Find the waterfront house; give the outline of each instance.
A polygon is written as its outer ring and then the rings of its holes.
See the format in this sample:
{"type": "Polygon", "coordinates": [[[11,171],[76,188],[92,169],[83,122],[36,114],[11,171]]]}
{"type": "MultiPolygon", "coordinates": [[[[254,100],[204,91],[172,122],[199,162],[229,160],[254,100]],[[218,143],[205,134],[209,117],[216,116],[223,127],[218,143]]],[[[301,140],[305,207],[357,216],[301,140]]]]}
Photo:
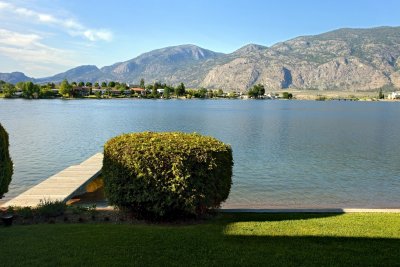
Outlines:
{"type": "Polygon", "coordinates": [[[130,88],[130,90],[134,93],[144,96],[146,95],[146,90],[142,88],[130,88]]]}
{"type": "Polygon", "coordinates": [[[72,92],[74,96],[82,96],[80,97],[88,96],[90,95],[91,87],[87,87],[85,86],[81,87],[77,86],[78,87],[73,87],[72,92]]]}
{"type": "Polygon", "coordinates": [[[393,99],[391,100],[400,99],[400,91],[396,91],[398,92],[392,92],[392,93],[388,95],[388,99],[393,99]]]}

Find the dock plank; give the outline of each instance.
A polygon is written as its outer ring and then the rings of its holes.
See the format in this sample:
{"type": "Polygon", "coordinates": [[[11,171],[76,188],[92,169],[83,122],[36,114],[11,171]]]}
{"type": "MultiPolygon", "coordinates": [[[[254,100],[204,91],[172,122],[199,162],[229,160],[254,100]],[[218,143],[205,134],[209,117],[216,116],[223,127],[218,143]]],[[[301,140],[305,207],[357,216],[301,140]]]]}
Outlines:
{"type": "Polygon", "coordinates": [[[2,207],[15,206],[25,207],[24,206],[36,207],[41,201],[45,200],[56,201],[54,200],[63,201],[67,201],[75,195],[81,192],[87,184],[91,182],[94,178],[98,177],[101,172],[103,157],[103,153],[98,153],[84,161],[78,165],[71,166],[56,174],[51,176],[47,179],[29,189],[13,199],[5,203],[2,207]]]}

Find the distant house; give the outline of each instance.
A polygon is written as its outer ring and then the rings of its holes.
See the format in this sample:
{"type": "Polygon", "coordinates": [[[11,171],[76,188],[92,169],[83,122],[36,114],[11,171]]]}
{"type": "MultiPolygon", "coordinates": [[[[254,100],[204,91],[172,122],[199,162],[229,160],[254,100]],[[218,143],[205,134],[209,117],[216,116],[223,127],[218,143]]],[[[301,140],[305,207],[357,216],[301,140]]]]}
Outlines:
{"type": "Polygon", "coordinates": [[[164,94],[164,90],[166,89],[157,89],[157,92],[160,94],[164,94]]]}
{"type": "Polygon", "coordinates": [[[142,88],[130,88],[130,90],[134,93],[144,96],[146,95],[146,90],[142,88]]]}
{"type": "Polygon", "coordinates": [[[392,100],[396,99],[400,99],[400,91],[396,92],[392,92],[392,93],[388,95],[388,99],[394,99],[392,100]]]}
{"type": "Polygon", "coordinates": [[[87,87],[85,86],[81,87],[77,86],[78,87],[73,87],[73,90],[72,88],[73,95],[78,96],[85,97],[83,96],[88,96],[90,95],[91,87],[87,87]]]}
{"type": "Polygon", "coordinates": [[[94,94],[98,92],[100,92],[101,96],[102,95],[104,94],[106,90],[104,90],[100,88],[93,88],[92,91],[93,95],[94,94]]]}
{"type": "Polygon", "coordinates": [[[121,95],[121,91],[119,90],[111,90],[111,93],[113,96],[117,96],[121,95]]]}

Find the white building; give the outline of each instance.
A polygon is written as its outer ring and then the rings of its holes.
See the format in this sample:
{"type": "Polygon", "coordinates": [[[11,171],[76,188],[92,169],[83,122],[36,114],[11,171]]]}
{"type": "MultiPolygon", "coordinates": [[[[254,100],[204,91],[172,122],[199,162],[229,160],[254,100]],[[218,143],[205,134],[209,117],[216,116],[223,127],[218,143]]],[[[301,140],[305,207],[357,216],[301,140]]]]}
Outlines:
{"type": "Polygon", "coordinates": [[[388,99],[400,99],[400,91],[396,92],[392,92],[392,93],[388,95],[388,99]]]}

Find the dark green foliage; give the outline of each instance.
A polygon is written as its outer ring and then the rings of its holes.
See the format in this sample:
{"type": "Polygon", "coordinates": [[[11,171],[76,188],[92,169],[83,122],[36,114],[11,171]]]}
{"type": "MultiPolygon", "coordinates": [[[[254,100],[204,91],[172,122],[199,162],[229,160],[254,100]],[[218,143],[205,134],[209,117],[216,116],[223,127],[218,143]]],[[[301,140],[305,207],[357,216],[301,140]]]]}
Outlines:
{"type": "Polygon", "coordinates": [[[9,152],[9,141],[8,134],[1,124],[0,125],[0,198],[2,198],[3,194],[7,192],[8,192],[8,187],[11,181],[11,179],[13,172],[13,163],[10,157],[9,152]]]}
{"type": "Polygon", "coordinates": [[[65,78],[61,83],[60,85],[59,92],[61,95],[65,95],[69,97],[73,96],[72,95],[73,86],[70,84],[69,83],[65,78]]]}
{"type": "Polygon", "coordinates": [[[37,85],[31,82],[32,81],[28,81],[24,83],[22,87],[23,96],[30,99],[35,98],[35,99],[39,98],[40,94],[40,89],[39,85],[37,85]]]}
{"type": "Polygon", "coordinates": [[[380,89],[378,95],[378,99],[384,99],[384,95],[382,91],[382,89],[380,89]]]}
{"type": "Polygon", "coordinates": [[[285,99],[292,99],[293,97],[293,95],[292,94],[287,92],[283,92],[282,94],[282,98],[285,99]]]}
{"type": "Polygon", "coordinates": [[[185,94],[186,90],[185,89],[185,85],[182,83],[180,83],[175,89],[175,93],[177,96],[181,96],[185,94]]]}
{"type": "Polygon", "coordinates": [[[62,215],[63,215],[66,209],[66,205],[67,204],[62,201],[52,201],[48,200],[44,199],[46,200],[41,200],[39,204],[36,209],[37,213],[42,216],[46,218],[55,217],[62,215]]]}
{"type": "Polygon", "coordinates": [[[190,134],[176,132],[162,133],[145,132],[141,133],[124,134],[111,139],[104,146],[103,174],[106,195],[110,203],[124,209],[131,210],[139,216],[152,219],[161,218],[171,218],[184,215],[202,215],[209,209],[218,207],[228,197],[232,181],[232,171],[233,161],[231,147],[211,137],[202,136],[196,133],[190,134]]]}
{"type": "Polygon", "coordinates": [[[142,78],[140,81],[140,86],[139,87],[143,89],[145,89],[145,80],[142,78]]]}
{"type": "Polygon", "coordinates": [[[35,210],[30,207],[17,207],[14,209],[14,213],[19,214],[17,215],[25,219],[30,219],[34,217],[35,211],[35,210]]]}
{"type": "Polygon", "coordinates": [[[259,85],[254,85],[253,88],[251,88],[248,92],[249,97],[259,98],[259,97],[264,95],[265,93],[265,89],[263,85],[261,84],[257,84],[259,85]]]}

